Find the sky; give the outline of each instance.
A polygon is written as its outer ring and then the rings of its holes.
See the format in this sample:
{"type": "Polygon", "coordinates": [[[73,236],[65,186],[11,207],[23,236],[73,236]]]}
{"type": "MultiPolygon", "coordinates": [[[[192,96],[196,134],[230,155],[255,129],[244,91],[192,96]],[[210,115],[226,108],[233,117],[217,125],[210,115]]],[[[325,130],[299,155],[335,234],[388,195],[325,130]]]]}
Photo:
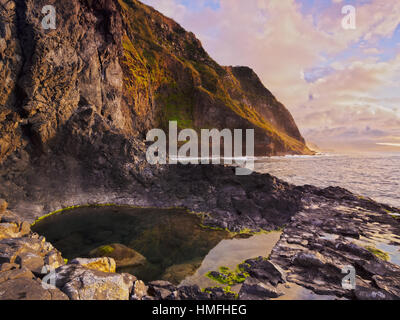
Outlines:
{"type": "Polygon", "coordinates": [[[267,88],[290,110],[306,140],[316,144],[322,149],[343,150],[355,150],[400,151],[400,0],[142,0],[179,23],[185,28],[195,33],[212,58],[222,65],[244,65],[253,68],[267,88]],[[348,17],[349,11],[342,12],[343,7],[351,5],[355,10],[354,19],[348,17]],[[354,28],[344,28],[343,21],[354,22],[354,28]]]}

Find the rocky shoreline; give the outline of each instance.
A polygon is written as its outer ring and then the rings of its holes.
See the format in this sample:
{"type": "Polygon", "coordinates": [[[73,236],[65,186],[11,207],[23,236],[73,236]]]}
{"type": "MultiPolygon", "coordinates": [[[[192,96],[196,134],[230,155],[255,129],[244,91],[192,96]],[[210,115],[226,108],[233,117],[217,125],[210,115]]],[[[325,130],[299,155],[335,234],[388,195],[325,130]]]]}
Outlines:
{"type": "Polygon", "coordinates": [[[179,116],[180,126],[198,128],[255,128],[256,155],[310,154],[290,113],[262,84],[250,68],[222,67],[209,57],[196,37],[168,18],[135,0],[57,1],[57,30],[41,29],[41,9],[49,3],[43,0],[0,0],[0,73],[4,79],[0,93],[0,196],[9,202],[9,211],[4,200],[0,205],[0,299],[249,299],[270,299],[281,295],[279,286],[294,283],[318,293],[351,299],[396,299],[400,297],[399,266],[384,259],[385,254],[370,244],[380,236],[390,240],[389,247],[400,248],[399,209],[356,196],[340,188],[296,187],[267,174],[254,173],[249,176],[235,176],[235,168],[209,165],[150,166],[146,160],[145,134],[179,116]],[[41,236],[30,231],[30,224],[47,213],[72,206],[105,203],[160,208],[183,208],[201,215],[205,226],[246,233],[283,229],[283,234],[270,257],[250,257],[243,267],[248,275],[237,294],[219,288],[177,287],[163,280],[145,284],[131,275],[113,273],[115,261],[106,258],[91,260],[77,259],[66,264],[61,254],[41,236]],[[343,290],[341,268],[351,264],[356,270],[358,287],[354,290],[343,290]],[[55,287],[44,289],[40,283],[50,274],[42,273],[44,265],[55,270],[55,287]]]}
{"type": "MultiPolygon", "coordinates": [[[[283,234],[269,257],[251,257],[239,267],[246,275],[238,294],[220,287],[209,288],[202,290],[197,286],[188,286],[178,287],[166,281],[154,281],[146,284],[132,275],[115,273],[115,261],[111,258],[75,259],[66,263],[61,254],[41,236],[32,232],[28,223],[7,209],[7,203],[3,200],[1,205],[0,222],[0,299],[13,300],[25,299],[42,300],[184,300],[229,300],[233,299],[250,300],[261,300],[277,298],[283,295],[279,286],[295,284],[321,295],[328,295],[334,298],[369,300],[383,299],[390,300],[400,298],[400,266],[384,259],[364,244],[378,236],[391,240],[391,245],[400,250],[400,235],[399,210],[352,194],[341,188],[320,189],[312,186],[296,187],[291,186],[293,192],[299,199],[297,210],[286,219],[265,225],[260,218],[260,225],[271,227],[283,227],[283,234]],[[343,289],[342,284],[343,275],[341,271],[344,266],[353,266],[356,271],[356,290],[343,289]],[[45,289],[41,281],[50,275],[46,272],[54,272],[54,287],[45,289]]],[[[239,212],[236,217],[230,220],[226,216],[211,214],[205,217],[204,222],[211,226],[228,226],[237,231],[238,227],[244,230],[250,226],[239,212]]]]}
{"type": "Polygon", "coordinates": [[[56,249],[43,237],[31,231],[28,224],[24,222],[16,215],[6,209],[6,202],[2,200],[2,211],[0,215],[0,300],[185,300],[200,299],[204,300],[217,299],[235,299],[234,295],[217,288],[211,288],[204,293],[198,286],[177,287],[166,281],[154,281],[147,284],[130,274],[124,273],[120,274],[116,273],[116,261],[112,258],[77,258],[66,263],[60,252],[56,249]]]}
{"type": "Polygon", "coordinates": [[[387,240],[399,254],[400,246],[400,220],[398,220],[398,209],[379,204],[371,200],[355,196],[346,190],[339,188],[330,188],[323,190],[317,190],[313,187],[304,187],[305,190],[315,189],[303,198],[304,207],[292,219],[286,227],[282,237],[271,253],[270,260],[283,268],[288,274],[287,280],[305,287],[319,294],[362,300],[393,299],[400,299],[400,266],[385,260],[382,256],[383,252],[370,245],[375,241],[387,240]],[[343,275],[341,271],[346,265],[354,268],[356,272],[356,290],[343,290],[342,283],[343,275]]]}

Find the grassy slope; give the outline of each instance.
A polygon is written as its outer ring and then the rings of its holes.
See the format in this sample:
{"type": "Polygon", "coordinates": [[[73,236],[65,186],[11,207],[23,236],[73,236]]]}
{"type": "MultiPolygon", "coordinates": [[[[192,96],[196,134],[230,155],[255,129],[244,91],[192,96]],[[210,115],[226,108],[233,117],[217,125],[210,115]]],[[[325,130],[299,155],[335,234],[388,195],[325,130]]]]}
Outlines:
{"type": "Polygon", "coordinates": [[[123,37],[124,57],[122,64],[126,75],[124,82],[127,95],[131,97],[129,104],[134,105],[136,114],[140,117],[146,117],[148,112],[135,102],[141,99],[145,101],[151,101],[159,106],[154,124],[166,128],[169,120],[177,120],[179,128],[188,128],[201,129],[194,127],[193,111],[195,92],[200,90],[207,94],[212,100],[224,105],[232,110],[239,116],[247,120],[255,126],[263,129],[268,135],[294,153],[309,154],[309,150],[304,143],[275,128],[270,122],[259,114],[254,107],[232,97],[231,92],[235,92],[235,96],[241,95],[245,97],[246,93],[242,89],[239,82],[229,69],[220,66],[208,56],[197,39],[192,34],[185,31],[177,24],[159,13],[135,0],[119,0],[126,25],[127,34],[123,37]]]}

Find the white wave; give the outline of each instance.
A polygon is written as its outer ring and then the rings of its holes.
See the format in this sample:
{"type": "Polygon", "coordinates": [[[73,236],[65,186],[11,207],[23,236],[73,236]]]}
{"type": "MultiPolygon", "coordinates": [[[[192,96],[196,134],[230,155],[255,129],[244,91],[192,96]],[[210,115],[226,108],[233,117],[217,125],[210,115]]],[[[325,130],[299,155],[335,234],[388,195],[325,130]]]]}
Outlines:
{"type": "Polygon", "coordinates": [[[398,143],[376,143],[377,145],[388,146],[400,147],[400,144],[398,143]]]}

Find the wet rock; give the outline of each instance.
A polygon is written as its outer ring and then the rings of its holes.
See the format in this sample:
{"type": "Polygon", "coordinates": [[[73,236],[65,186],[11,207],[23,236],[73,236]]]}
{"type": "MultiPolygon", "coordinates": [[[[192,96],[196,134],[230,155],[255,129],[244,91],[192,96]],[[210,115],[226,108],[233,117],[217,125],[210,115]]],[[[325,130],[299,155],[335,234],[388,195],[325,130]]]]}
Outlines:
{"type": "Polygon", "coordinates": [[[339,242],[336,246],[338,250],[360,257],[364,260],[366,261],[371,260],[375,260],[375,258],[373,254],[365,248],[361,247],[358,245],[354,243],[348,243],[339,242]]]}
{"type": "Polygon", "coordinates": [[[14,223],[0,223],[0,239],[12,238],[19,237],[20,235],[20,229],[18,225],[14,223]]]}
{"type": "Polygon", "coordinates": [[[300,252],[294,256],[293,261],[294,264],[297,265],[307,268],[322,268],[325,264],[323,257],[318,253],[304,252],[300,252]]]}
{"type": "Polygon", "coordinates": [[[373,278],[373,283],[379,288],[390,295],[394,296],[398,301],[400,298],[400,280],[399,275],[397,272],[393,272],[395,273],[388,274],[385,276],[374,275],[372,278],[373,278]]]}
{"type": "Polygon", "coordinates": [[[354,229],[350,227],[339,227],[336,229],[336,233],[345,237],[349,237],[357,239],[361,238],[360,237],[360,230],[359,232],[358,228],[354,228],[354,229]]]}
{"type": "Polygon", "coordinates": [[[114,259],[117,267],[132,267],[144,265],[147,261],[145,257],[136,251],[124,245],[120,244],[109,244],[111,245],[102,246],[91,251],[90,254],[91,257],[109,257],[114,259]]]}
{"type": "Polygon", "coordinates": [[[22,220],[19,216],[15,214],[11,211],[7,210],[3,210],[0,214],[0,222],[3,223],[21,223],[22,221],[22,220]]]}
{"type": "Polygon", "coordinates": [[[148,294],[149,295],[157,300],[176,300],[176,296],[175,291],[171,291],[167,289],[158,287],[149,287],[148,294]]]}
{"type": "Polygon", "coordinates": [[[116,271],[116,264],[114,259],[106,257],[102,257],[104,258],[94,258],[90,259],[84,258],[77,258],[70,261],[69,264],[76,264],[81,265],[89,269],[96,270],[104,272],[115,273],[116,271]]]}
{"type": "Polygon", "coordinates": [[[13,222],[15,223],[19,223],[21,222],[21,218],[19,217],[11,211],[5,210],[4,211],[0,213],[0,222],[3,223],[9,223],[13,222]]]}
{"type": "MultiPolygon", "coordinates": [[[[303,209],[293,217],[285,229],[279,241],[272,251],[270,257],[271,262],[283,268],[287,274],[287,280],[311,290],[318,294],[329,295],[351,299],[390,299],[394,297],[400,297],[400,283],[395,280],[400,278],[400,267],[387,261],[380,259],[366,249],[367,245],[380,239],[393,239],[393,235],[400,235],[400,227],[388,213],[400,211],[356,196],[346,190],[339,188],[320,189],[310,186],[298,187],[306,192],[302,197],[303,209]],[[341,285],[345,274],[341,271],[349,266],[355,269],[358,283],[355,291],[346,289],[341,285]],[[379,234],[379,239],[373,236],[379,234]]],[[[396,241],[396,245],[400,247],[400,242],[396,241]]]]}
{"type": "Polygon", "coordinates": [[[241,288],[239,294],[239,300],[264,300],[272,298],[276,298],[282,295],[275,287],[268,283],[264,283],[257,279],[251,277],[246,279],[241,288]]]}
{"type": "Polygon", "coordinates": [[[385,291],[374,288],[368,287],[356,287],[356,289],[354,293],[357,300],[394,300],[397,298],[396,297],[385,291]]]}
{"type": "Polygon", "coordinates": [[[210,299],[213,300],[236,300],[237,298],[236,294],[233,292],[228,292],[221,287],[214,287],[210,288],[206,288],[204,291],[210,295],[210,299]]]}
{"type": "Polygon", "coordinates": [[[183,286],[178,288],[178,291],[177,296],[179,300],[208,300],[210,299],[210,295],[206,292],[202,292],[200,289],[197,285],[192,285],[194,286],[183,286]]]}
{"type": "Polygon", "coordinates": [[[134,276],[127,274],[106,273],[101,271],[91,270],[76,264],[70,264],[56,269],[56,286],[72,300],[129,300],[130,295],[133,285],[136,280],[134,276]]]}
{"type": "Polygon", "coordinates": [[[143,297],[142,300],[211,300],[211,296],[208,292],[203,292],[197,285],[177,287],[167,281],[153,281],[148,284],[148,295],[143,297]]]}
{"type": "Polygon", "coordinates": [[[239,265],[239,268],[245,272],[247,272],[251,277],[259,280],[264,282],[268,282],[275,286],[276,286],[280,283],[284,283],[285,282],[284,278],[284,274],[272,263],[263,257],[259,257],[255,259],[248,259],[243,263],[239,265]]]}

